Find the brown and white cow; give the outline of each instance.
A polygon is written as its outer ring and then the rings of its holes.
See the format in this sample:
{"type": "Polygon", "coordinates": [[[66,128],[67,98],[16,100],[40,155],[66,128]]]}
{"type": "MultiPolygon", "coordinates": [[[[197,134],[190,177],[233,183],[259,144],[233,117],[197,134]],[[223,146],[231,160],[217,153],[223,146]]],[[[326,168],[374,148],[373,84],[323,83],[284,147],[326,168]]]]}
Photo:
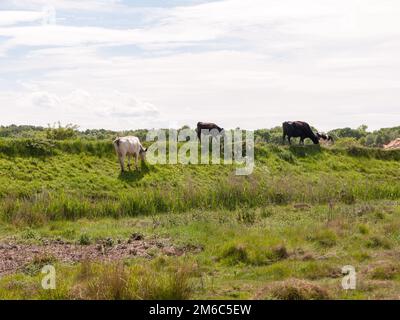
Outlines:
{"type": "Polygon", "coordinates": [[[127,136],[125,137],[120,137],[116,138],[113,142],[114,147],[119,158],[121,168],[121,172],[124,172],[124,167],[125,157],[128,156],[128,167],[130,171],[131,165],[130,161],[132,156],[136,157],[135,158],[135,168],[138,169],[138,159],[140,155],[142,161],[144,161],[147,150],[147,148],[144,148],[138,138],[134,136],[127,136]]]}
{"type": "Polygon", "coordinates": [[[318,131],[316,135],[321,142],[321,140],[327,143],[329,142],[334,143],[334,141],[333,137],[327,134],[319,132],[318,131]]]}

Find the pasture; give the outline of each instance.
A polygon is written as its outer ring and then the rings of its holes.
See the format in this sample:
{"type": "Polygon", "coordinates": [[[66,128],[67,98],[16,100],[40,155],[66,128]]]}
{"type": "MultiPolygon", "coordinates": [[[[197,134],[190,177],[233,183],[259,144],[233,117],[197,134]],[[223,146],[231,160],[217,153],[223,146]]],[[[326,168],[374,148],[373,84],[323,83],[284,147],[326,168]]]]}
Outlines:
{"type": "Polygon", "coordinates": [[[77,139],[53,142],[24,139],[1,139],[0,144],[0,258],[0,298],[59,299],[189,299],[330,299],[399,298],[400,282],[400,165],[400,150],[384,151],[380,149],[359,147],[282,146],[257,142],[255,151],[256,167],[251,176],[235,176],[235,165],[142,165],[140,171],[120,173],[117,159],[110,141],[77,139]],[[41,290],[41,266],[50,263],[55,264],[57,272],[57,289],[41,290]],[[341,288],[341,268],[346,265],[355,266],[357,273],[357,289],[346,291],[341,288]],[[6,263],[4,257],[14,255],[16,263],[6,263]]]}

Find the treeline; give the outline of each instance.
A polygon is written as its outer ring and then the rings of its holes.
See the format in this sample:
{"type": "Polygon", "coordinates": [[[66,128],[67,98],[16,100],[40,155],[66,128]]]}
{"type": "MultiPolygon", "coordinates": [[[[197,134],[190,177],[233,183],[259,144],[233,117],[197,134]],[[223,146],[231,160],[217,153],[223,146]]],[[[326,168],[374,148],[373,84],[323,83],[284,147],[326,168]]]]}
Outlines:
{"type": "Polygon", "coordinates": [[[26,125],[18,125],[0,126],[0,138],[19,138],[44,140],[54,140],[58,141],[82,138],[90,140],[109,140],[114,139],[118,136],[127,135],[133,135],[137,136],[144,141],[148,130],[144,129],[123,131],[121,132],[103,129],[95,129],[79,130],[78,126],[70,124],[63,126],[59,122],[58,124],[46,127],[26,125]]]}
{"type": "MultiPolygon", "coordinates": [[[[70,124],[63,126],[59,123],[56,125],[45,127],[25,125],[20,125],[0,126],[0,137],[7,138],[19,138],[45,140],[59,141],[72,139],[105,140],[112,140],[118,136],[129,135],[133,135],[138,136],[141,140],[145,140],[148,129],[142,129],[116,132],[111,130],[99,129],[80,130],[77,126],[70,124]]],[[[332,130],[328,132],[335,140],[339,144],[347,146],[357,146],[380,147],[397,138],[400,138],[400,126],[389,128],[384,128],[370,132],[365,124],[355,129],[347,127],[332,130]]],[[[256,142],[260,142],[276,144],[282,144],[282,128],[279,126],[269,129],[259,129],[254,131],[256,142]]],[[[312,128],[315,132],[319,130],[312,128]]],[[[181,128],[188,128],[187,125],[181,128]]]]}

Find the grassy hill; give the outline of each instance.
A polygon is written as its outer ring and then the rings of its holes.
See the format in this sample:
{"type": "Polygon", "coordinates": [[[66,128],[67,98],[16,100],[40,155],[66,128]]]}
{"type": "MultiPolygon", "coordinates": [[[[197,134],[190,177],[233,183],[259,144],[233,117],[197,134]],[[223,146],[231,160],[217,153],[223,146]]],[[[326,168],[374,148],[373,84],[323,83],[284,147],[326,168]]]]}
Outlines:
{"type": "Polygon", "coordinates": [[[28,272],[54,257],[36,257],[21,272],[0,279],[0,298],[22,297],[45,298],[73,298],[80,287],[80,298],[120,298],[115,292],[124,292],[122,298],[285,298],[338,298],[395,297],[400,287],[400,265],[395,257],[399,254],[400,231],[400,150],[387,151],[359,147],[279,146],[260,143],[256,146],[256,168],[251,176],[237,177],[234,165],[142,165],[141,170],[120,174],[116,156],[109,141],[70,140],[54,142],[25,139],[1,139],[0,147],[0,242],[11,241],[28,245],[56,241],[86,245],[110,239],[123,242],[134,233],[142,233],[145,240],[166,239],[186,254],[177,256],[165,254],[157,248],[145,254],[149,257],[129,259],[124,265],[114,264],[109,269],[102,263],[79,263],[72,266],[55,258],[61,278],[59,287],[54,291],[43,291],[38,286],[41,272],[28,272]],[[359,274],[357,291],[341,290],[341,267],[354,264],[359,274]],[[126,281],[112,281],[119,274],[123,274],[126,281]],[[147,282],[145,291],[137,281],[147,282]],[[98,296],[101,291],[108,296],[98,296]]]}

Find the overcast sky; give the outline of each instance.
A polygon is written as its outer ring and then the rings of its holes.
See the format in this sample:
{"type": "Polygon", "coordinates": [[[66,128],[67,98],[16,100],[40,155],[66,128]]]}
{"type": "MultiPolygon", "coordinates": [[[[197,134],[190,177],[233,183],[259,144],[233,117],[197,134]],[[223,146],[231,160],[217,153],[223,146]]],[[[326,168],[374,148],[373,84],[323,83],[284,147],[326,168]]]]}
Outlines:
{"type": "Polygon", "coordinates": [[[140,128],[194,126],[199,121],[213,121],[226,128],[240,127],[250,129],[276,126],[287,120],[304,120],[321,130],[366,124],[372,129],[400,125],[400,1],[392,0],[171,0],[0,0],[0,124],[26,124],[45,125],[58,121],[76,124],[83,128],[103,128],[120,130],[140,128]]]}

